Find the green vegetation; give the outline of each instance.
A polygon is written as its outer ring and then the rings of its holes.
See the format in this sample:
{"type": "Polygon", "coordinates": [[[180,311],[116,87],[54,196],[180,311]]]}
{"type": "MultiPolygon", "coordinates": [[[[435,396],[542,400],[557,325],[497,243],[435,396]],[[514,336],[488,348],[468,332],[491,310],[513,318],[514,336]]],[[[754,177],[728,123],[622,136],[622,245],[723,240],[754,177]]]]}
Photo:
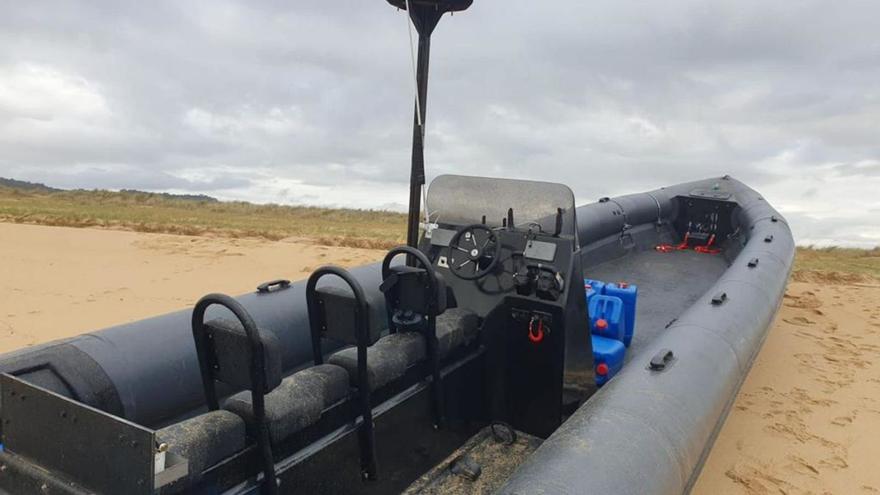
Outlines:
{"type": "Polygon", "coordinates": [[[210,198],[202,200],[168,195],[131,191],[113,192],[100,190],[88,191],[48,191],[0,187],[0,221],[71,227],[92,227],[190,235],[215,235],[229,237],[256,237],[276,240],[288,237],[307,237],[323,244],[367,248],[387,248],[405,241],[405,214],[380,211],[270,205],[259,205],[243,202],[220,202],[210,198]]]}
{"type": "Polygon", "coordinates": [[[838,278],[851,281],[872,278],[880,281],[880,246],[869,250],[848,248],[830,247],[825,248],[799,247],[797,251],[794,269],[796,279],[810,280],[817,277],[811,275],[819,274],[819,279],[838,278]]]}
{"type": "MultiPolygon", "coordinates": [[[[259,205],[243,202],[222,202],[206,196],[181,196],[133,191],[65,191],[44,187],[15,188],[0,186],[0,221],[72,227],[92,227],[190,235],[214,235],[228,237],[254,237],[276,240],[288,237],[304,237],[326,245],[384,249],[403,243],[405,238],[405,214],[379,211],[272,205],[259,205]]],[[[837,278],[853,281],[871,278],[880,280],[880,247],[868,250],[831,247],[825,248],[802,247],[798,249],[794,270],[795,279],[814,280],[837,278]]]]}

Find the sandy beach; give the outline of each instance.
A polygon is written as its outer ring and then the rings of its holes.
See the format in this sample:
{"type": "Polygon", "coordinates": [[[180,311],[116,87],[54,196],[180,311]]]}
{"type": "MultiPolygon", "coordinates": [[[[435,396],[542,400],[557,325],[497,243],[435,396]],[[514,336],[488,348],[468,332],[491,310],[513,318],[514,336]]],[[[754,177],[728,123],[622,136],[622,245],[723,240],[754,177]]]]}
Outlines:
{"type": "MultiPolygon", "coordinates": [[[[777,320],[741,391],[693,492],[702,495],[733,494],[880,494],[880,471],[875,467],[880,454],[880,283],[866,279],[799,275],[791,282],[777,320]]],[[[319,245],[305,239],[290,238],[279,241],[157,234],[0,223],[0,353],[191,306],[204,293],[215,291],[237,294],[252,290],[258,283],[275,278],[300,279],[325,262],[353,266],[380,259],[385,251],[319,245]]]]}
{"type": "Polygon", "coordinates": [[[234,295],[250,291],[262,282],[279,278],[295,280],[305,278],[321,264],[332,263],[345,267],[356,266],[381,258],[385,251],[320,245],[301,239],[290,238],[279,241],[140,233],[112,230],[53,227],[0,223],[0,344],[0,353],[31,345],[190,307],[202,296],[210,292],[222,292],[234,295]]]}
{"type": "Polygon", "coordinates": [[[813,276],[811,280],[791,282],[773,327],[741,390],[693,492],[701,495],[728,494],[880,494],[880,471],[876,468],[880,455],[880,284],[813,276]]]}

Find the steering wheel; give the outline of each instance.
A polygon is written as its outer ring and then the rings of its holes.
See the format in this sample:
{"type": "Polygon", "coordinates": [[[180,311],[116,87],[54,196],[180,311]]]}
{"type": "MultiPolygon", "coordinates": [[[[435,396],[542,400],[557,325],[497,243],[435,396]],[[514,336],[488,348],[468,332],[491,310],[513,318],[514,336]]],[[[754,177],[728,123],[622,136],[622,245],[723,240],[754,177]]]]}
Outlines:
{"type": "Polygon", "coordinates": [[[447,263],[450,271],[456,276],[464,280],[475,280],[485,277],[491,273],[499,262],[501,251],[501,244],[495,232],[483,224],[473,224],[459,229],[450,241],[447,251],[447,263]]]}

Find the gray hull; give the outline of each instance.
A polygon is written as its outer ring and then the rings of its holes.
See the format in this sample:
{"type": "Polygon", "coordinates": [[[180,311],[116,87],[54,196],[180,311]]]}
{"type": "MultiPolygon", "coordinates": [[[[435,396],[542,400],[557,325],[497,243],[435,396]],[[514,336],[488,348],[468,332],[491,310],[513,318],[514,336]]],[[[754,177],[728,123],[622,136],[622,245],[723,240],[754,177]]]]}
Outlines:
{"type": "MultiPolygon", "coordinates": [[[[781,300],[794,255],[794,243],[786,221],[757,193],[734,179],[725,178],[694,182],[578,207],[577,223],[586,274],[656,281],[656,285],[640,283],[642,292],[637,334],[624,369],[565,422],[514,475],[501,491],[505,493],[584,493],[585,487],[596,493],[682,493],[689,489],[763,340],[781,300]],[[652,250],[654,243],[670,241],[671,221],[678,215],[676,197],[698,189],[711,189],[716,185],[732,194],[739,206],[733,212],[740,235],[726,247],[724,255],[670,254],[668,259],[652,250]],[[645,369],[649,361],[660,349],[672,349],[676,361],[660,374],[645,369]],[[711,301],[723,292],[727,296],[720,305],[711,301]],[[664,280],[662,266],[670,271],[664,280]]],[[[0,356],[0,369],[146,426],[157,427],[192,413],[204,401],[190,326],[190,311],[180,311],[0,356]]],[[[310,361],[311,351],[303,281],[269,293],[249,293],[238,298],[261,327],[274,331],[283,345],[283,367],[290,372],[310,361]]],[[[353,271],[371,297],[371,311],[377,320],[384,317],[378,265],[367,265],[353,271]]]]}
{"type": "MultiPolygon", "coordinates": [[[[725,252],[727,268],[692,304],[670,319],[639,320],[638,332],[655,336],[634,351],[622,371],[573,415],[523,464],[500,491],[505,494],[526,493],[571,494],[594,493],[636,494],[680,494],[690,490],[747,373],[764,340],[781,301],[796,250],[790,230],[783,218],[756,192],[731,179],[717,181],[733,193],[740,206],[735,213],[743,236],[738,246],[730,246],[725,252]],[[664,348],[674,351],[675,361],[663,373],[648,370],[651,358],[664,348]],[[714,305],[712,299],[726,293],[724,302],[714,305]]],[[[657,221],[658,210],[665,219],[675,215],[673,197],[707,185],[704,181],[618,198],[613,202],[586,206],[577,209],[582,245],[608,256],[619,254],[621,220],[609,221],[611,209],[623,208],[633,226],[657,221]]],[[[678,284],[698,284],[706,281],[685,276],[678,284]]],[[[660,293],[655,304],[670,303],[660,293]]],[[[643,284],[640,305],[646,302],[643,284]]],[[[687,273],[688,266],[678,266],[679,271],[687,273]]],[[[668,286],[670,292],[682,289],[668,286]]]]}

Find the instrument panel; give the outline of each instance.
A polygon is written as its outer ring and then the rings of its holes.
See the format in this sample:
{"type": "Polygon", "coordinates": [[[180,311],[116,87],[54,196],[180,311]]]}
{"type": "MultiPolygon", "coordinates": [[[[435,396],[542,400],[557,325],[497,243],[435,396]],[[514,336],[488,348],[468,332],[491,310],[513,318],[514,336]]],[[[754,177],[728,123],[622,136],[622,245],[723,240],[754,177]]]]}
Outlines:
{"type": "Polygon", "coordinates": [[[524,229],[492,228],[474,225],[470,231],[468,225],[457,229],[442,227],[434,229],[429,237],[423,240],[423,249],[446,282],[453,289],[458,305],[472,310],[484,317],[508,294],[517,294],[545,301],[558,299],[565,290],[567,272],[574,252],[574,243],[572,239],[524,229]],[[489,236],[494,236],[493,241],[487,242],[489,236]]]}

